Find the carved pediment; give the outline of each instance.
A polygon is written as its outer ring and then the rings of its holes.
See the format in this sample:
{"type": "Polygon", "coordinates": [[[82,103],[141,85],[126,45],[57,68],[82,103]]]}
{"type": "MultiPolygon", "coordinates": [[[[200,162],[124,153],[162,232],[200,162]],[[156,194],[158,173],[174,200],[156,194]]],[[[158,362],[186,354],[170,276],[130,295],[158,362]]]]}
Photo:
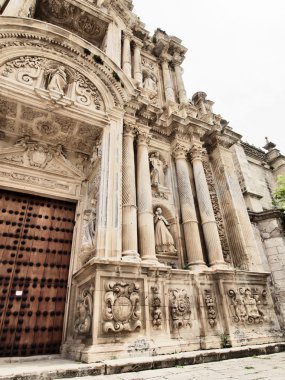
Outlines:
{"type": "Polygon", "coordinates": [[[2,149],[0,153],[0,162],[9,163],[23,167],[44,171],[44,172],[72,178],[83,179],[84,177],[84,173],[70,162],[63,154],[61,144],[55,147],[50,145],[37,142],[30,141],[28,137],[24,137],[17,142],[14,146],[2,149]]]}

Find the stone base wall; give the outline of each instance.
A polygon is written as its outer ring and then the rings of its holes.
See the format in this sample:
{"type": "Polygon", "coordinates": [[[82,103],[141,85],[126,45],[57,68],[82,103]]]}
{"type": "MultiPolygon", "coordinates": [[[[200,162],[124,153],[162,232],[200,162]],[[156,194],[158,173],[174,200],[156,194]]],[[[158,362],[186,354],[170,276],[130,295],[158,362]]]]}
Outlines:
{"type": "Polygon", "coordinates": [[[197,273],[165,267],[148,267],[137,264],[117,262],[99,262],[93,259],[74,275],[72,293],[76,301],[69,312],[67,337],[62,347],[63,356],[86,362],[93,362],[104,359],[155,355],[231,346],[238,346],[282,341],[282,335],[278,321],[274,311],[272,300],[268,286],[268,274],[226,270],[208,271],[197,273]]]}

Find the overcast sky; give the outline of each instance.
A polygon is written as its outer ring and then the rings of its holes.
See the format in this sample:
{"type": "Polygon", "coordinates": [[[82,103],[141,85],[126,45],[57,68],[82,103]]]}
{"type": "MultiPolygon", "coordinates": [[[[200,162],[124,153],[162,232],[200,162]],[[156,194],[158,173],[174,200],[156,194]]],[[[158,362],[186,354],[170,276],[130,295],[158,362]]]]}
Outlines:
{"type": "Polygon", "coordinates": [[[267,135],[285,155],[285,4],[285,0],[156,0],[134,0],[134,11],[146,25],[151,34],[158,27],[181,39],[184,46],[188,48],[187,57],[183,64],[185,84],[189,98],[197,91],[203,91],[207,93],[209,99],[215,102],[214,112],[221,115],[230,122],[230,126],[237,132],[243,135],[243,140],[248,142],[258,147],[264,146],[267,135]]]}

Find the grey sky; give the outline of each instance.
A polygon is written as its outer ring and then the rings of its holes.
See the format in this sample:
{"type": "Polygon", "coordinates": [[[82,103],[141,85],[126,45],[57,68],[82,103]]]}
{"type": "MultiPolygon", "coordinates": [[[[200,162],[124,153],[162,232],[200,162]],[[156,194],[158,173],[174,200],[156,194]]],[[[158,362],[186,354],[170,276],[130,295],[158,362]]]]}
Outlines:
{"type": "Polygon", "coordinates": [[[187,58],[184,62],[184,79],[189,98],[197,91],[206,91],[209,99],[215,102],[214,112],[221,115],[230,122],[230,126],[237,132],[243,135],[243,140],[260,147],[264,146],[266,136],[277,144],[278,148],[285,154],[285,124],[284,120],[285,98],[285,0],[186,0],[134,0],[134,11],[146,25],[147,29],[152,33],[158,26],[170,35],[174,35],[180,38],[184,46],[188,48],[187,58]]]}

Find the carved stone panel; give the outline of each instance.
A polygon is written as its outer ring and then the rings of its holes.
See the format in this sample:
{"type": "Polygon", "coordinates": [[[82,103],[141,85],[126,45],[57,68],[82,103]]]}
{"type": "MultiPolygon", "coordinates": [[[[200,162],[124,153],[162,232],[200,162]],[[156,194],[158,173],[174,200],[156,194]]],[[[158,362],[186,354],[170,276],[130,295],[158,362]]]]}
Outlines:
{"type": "Polygon", "coordinates": [[[161,330],[162,328],[162,300],[160,292],[158,286],[152,286],[151,289],[152,294],[151,305],[151,311],[152,325],[154,329],[156,329],[161,330]]]}
{"type": "Polygon", "coordinates": [[[77,336],[81,336],[88,337],[92,335],[92,330],[93,308],[93,298],[94,288],[93,284],[88,285],[90,286],[85,287],[80,291],[76,306],[76,310],[74,326],[74,331],[77,336]]]}
{"type": "Polygon", "coordinates": [[[186,327],[191,327],[191,309],[190,298],[186,290],[187,289],[179,289],[169,289],[169,302],[171,330],[176,333],[181,329],[188,328],[186,327]]]}
{"type": "Polygon", "coordinates": [[[103,320],[104,318],[103,329],[104,333],[108,334],[112,333],[140,331],[142,326],[141,315],[140,294],[141,292],[139,284],[132,282],[125,282],[121,281],[115,282],[112,281],[105,284],[105,292],[103,311],[103,320]]]}
{"type": "Polygon", "coordinates": [[[209,324],[211,327],[215,327],[217,323],[216,302],[216,301],[211,290],[207,289],[204,292],[204,299],[205,305],[207,309],[207,315],[209,324]]]}
{"type": "Polygon", "coordinates": [[[228,296],[230,299],[230,309],[233,322],[237,324],[253,325],[254,324],[262,324],[269,321],[266,315],[266,311],[263,309],[268,305],[267,298],[267,293],[265,288],[240,287],[239,289],[230,289],[228,292],[228,296]]]}

